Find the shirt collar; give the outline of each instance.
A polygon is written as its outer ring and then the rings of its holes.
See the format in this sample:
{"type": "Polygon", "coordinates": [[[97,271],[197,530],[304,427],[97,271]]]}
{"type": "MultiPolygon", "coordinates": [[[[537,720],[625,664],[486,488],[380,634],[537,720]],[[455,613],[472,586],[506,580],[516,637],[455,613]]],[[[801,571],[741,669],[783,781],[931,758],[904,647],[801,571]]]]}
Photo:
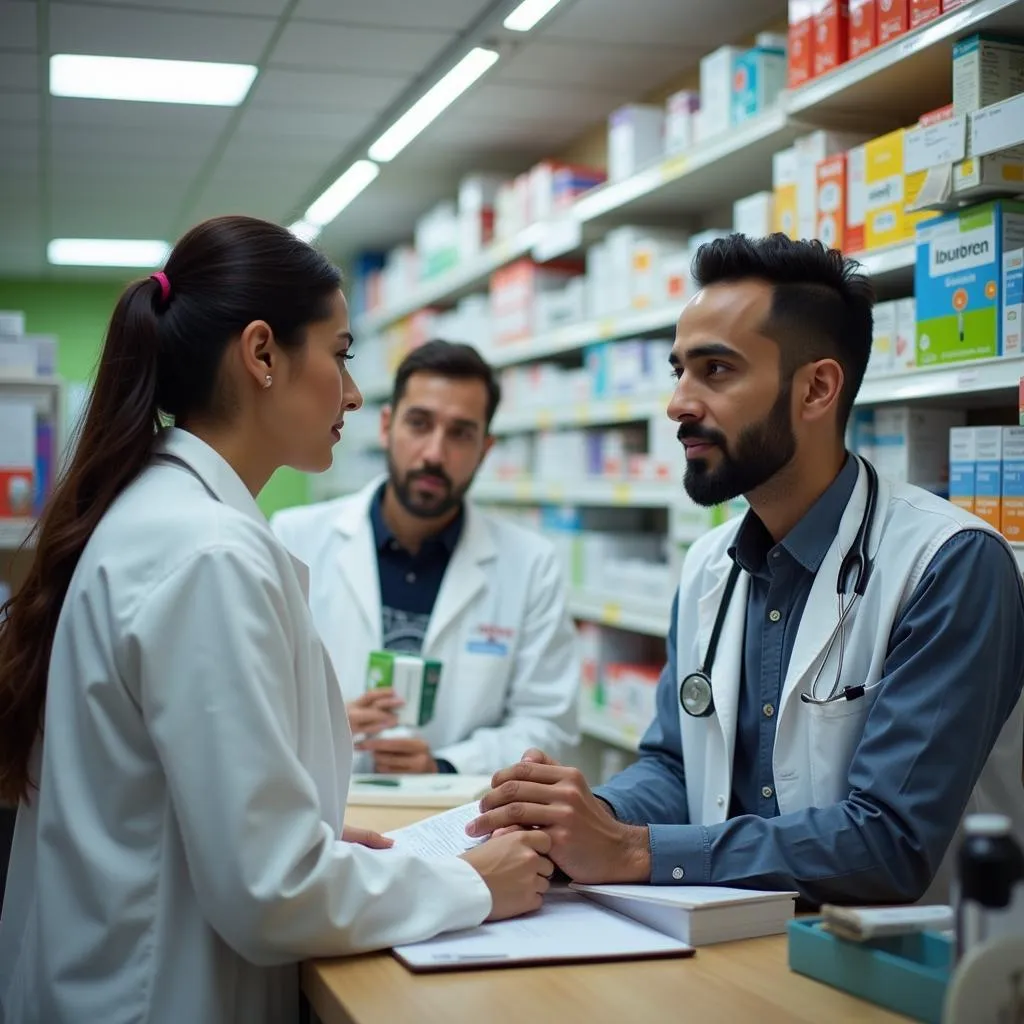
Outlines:
{"type": "MultiPolygon", "coordinates": [[[[396,538],[383,517],[382,504],[387,483],[385,480],[376,491],[370,505],[370,517],[374,535],[375,544],[378,551],[383,550],[396,538]]],[[[449,556],[453,552],[460,538],[464,522],[464,512],[461,506],[458,515],[437,534],[427,540],[424,544],[438,544],[449,556]]]]}
{"type": "MultiPolygon", "coordinates": [[[[847,454],[843,468],[826,490],[778,545],[809,573],[816,573],[838,532],[841,520],[858,479],[859,467],[856,459],[847,454]]],[[[763,570],[775,545],[768,530],[751,509],[746,514],[728,554],[748,573],[755,574],[763,570]]]]}

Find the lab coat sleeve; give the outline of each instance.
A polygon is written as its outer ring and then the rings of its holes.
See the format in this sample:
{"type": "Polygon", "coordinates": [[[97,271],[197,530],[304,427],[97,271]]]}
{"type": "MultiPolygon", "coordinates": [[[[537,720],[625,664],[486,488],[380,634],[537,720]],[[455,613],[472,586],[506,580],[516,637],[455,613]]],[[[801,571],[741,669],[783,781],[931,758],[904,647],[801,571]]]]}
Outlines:
{"type": "Polygon", "coordinates": [[[490,911],[490,895],[479,874],[460,858],[424,860],[396,851],[374,851],[339,840],[322,816],[316,786],[296,751],[305,682],[295,678],[295,651],[312,638],[290,612],[278,568],[264,536],[254,544],[201,549],[150,594],[130,628],[129,653],[138,667],[141,709],[164,770],[197,898],[212,927],[241,955],[256,964],[286,963],[313,956],[340,955],[424,939],[441,931],[478,925],[490,911]]]}
{"type": "Polygon", "coordinates": [[[449,761],[459,773],[488,774],[520,760],[527,749],[535,747],[560,760],[578,741],[578,720],[577,701],[580,673],[579,651],[575,630],[567,609],[565,583],[553,551],[549,549],[537,561],[532,576],[506,704],[504,721],[499,726],[478,728],[465,740],[434,751],[435,757],[449,761]]]}
{"type": "Polygon", "coordinates": [[[685,824],[689,819],[685,774],[682,753],[678,706],[677,633],[678,592],[672,604],[669,633],[666,641],[667,657],[658,685],[656,697],[656,715],[642,739],[637,760],[603,786],[596,788],[594,793],[611,806],[618,820],[632,824],[647,825],[656,823],[685,824]]]}

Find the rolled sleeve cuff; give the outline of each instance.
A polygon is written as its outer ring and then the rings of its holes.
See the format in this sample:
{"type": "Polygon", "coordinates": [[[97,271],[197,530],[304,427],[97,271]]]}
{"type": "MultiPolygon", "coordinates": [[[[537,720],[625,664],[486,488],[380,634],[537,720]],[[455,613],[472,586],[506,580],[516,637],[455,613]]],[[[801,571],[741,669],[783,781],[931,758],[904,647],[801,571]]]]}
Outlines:
{"type": "Polygon", "coordinates": [[[709,832],[705,827],[693,825],[650,825],[649,829],[651,862],[651,885],[709,885],[711,841],[709,832]]]}

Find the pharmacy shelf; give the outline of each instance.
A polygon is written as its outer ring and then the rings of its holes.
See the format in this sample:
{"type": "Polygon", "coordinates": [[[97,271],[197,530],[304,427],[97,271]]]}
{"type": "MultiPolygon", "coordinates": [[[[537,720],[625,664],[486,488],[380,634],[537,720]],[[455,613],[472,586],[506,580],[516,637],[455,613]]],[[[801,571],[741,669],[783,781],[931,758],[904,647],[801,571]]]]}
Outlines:
{"type": "Polygon", "coordinates": [[[581,708],[579,716],[579,726],[582,734],[634,753],[638,750],[641,737],[640,731],[631,726],[612,720],[601,712],[581,708]]]}
{"type": "Polygon", "coordinates": [[[512,411],[496,416],[491,433],[498,435],[548,430],[552,429],[632,422],[665,416],[670,394],[643,397],[596,400],[559,406],[512,411]]]}
{"type": "Polygon", "coordinates": [[[570,613],[574,618],[657,637],[663,638],[668,634],[671,599],[654,601],[635,598],[617,598],[609,594],[579,589],[570,590],[568,606],[570,613]]]}
{"type": "Polygon", "coordinates": [[[34,519],[0,519],[0,551],[10,551],[21,547],[27,538],[34,524],[34,519]]]}
{"type": "Polygon", "coordinates": [[[38,389],[42,390],[59,388],[61,384],[61,379],[54,377],[44,377],[20,375],[9,375],[0,370],[0,387],[23,389],[38,389]]]}
{"type": "Polygon", "coordinates": [[[924,26],[835,69],[790,93],[785,101],[788,114],[793,118],[835,127],[858,123],[874,129],[883,127],[886,120],[895,128],[914,122],[922,114],[947,104],[950,100],[953,43],[963,36],[978,31],[1017,33],[1024,32],[1024,4],[1017,0],[974,0],[966,6],[951,12],[924,26]]]}
{"type": "Polygon", "coordinates": [[[772,155],[789,145],[808,129],[789,118],[782,104],[757,117],[686,152],[666,158],[623,181],[607,184],[586,193],[573,205],[572,214],[583,223],[626,216],[705,214],[718,208],[729,208],[736,199],[772,187],[772,155]]]}
{"type": "Polygon", "coordinates": [[[856,404],[862,406],[932,399],[946,399],[958,405],[974,397],[986,395],[999,399],[1004,396],[1014,406],[1020,379],[1024,374],[1024,358],[995,358],[866,379],[861,387],[856,404]]]}
{"type": "Polygon", "coordinates": [[[667,508],[679,501],[680,487],[674,484],[642,483],[588,479],[565,482],[545,482],[526,479],[513,481],[493,481],[477,480],[470,493],[477,502],[492,504],[567,504],[598,507],[628,507],[667,508]]]}
{"type": "Polygon", "coordinates": [[[406,300],[388,310],[369,315],[360,321],[360,333],[376,333],[390,324],[436,303],[450,303],[469,293],[486,288],[490,277],[497,269],[529,253],[543,234],[546,225],[536,223],[525,229],[513,238],[494,244],[477,258],[458,265],[446,272],[421,283],[410,291],[406,300]]]}
{"type": "Polygon", "coordinates": [[[654,307],[565,325],[550,332],[492,348],[488,353],[488,360],[493,366],[502,367],[575,351],[595,342],[639,335],[674,328],[682,309],[683,302],[679,301],[670,305],[654,307]]]}
{"type": "Polygon", "coordinates": [[[862,272],[866,273],[871,279],[876,291],[912,293],[916,260],[916,245],[913,241],[874,251],[849,255],[860,264],[862,272]]]}

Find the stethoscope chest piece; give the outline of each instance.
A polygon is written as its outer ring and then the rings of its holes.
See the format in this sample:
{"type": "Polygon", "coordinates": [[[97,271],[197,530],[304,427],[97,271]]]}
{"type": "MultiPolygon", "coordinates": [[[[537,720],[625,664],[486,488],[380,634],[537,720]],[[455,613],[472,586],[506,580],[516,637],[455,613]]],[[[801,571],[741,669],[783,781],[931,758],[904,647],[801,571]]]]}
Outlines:
{"type": "Polygon", "coordinates": [[[710,716],[714,709],[713,693],[710,679],[703,671],[698,671],[685,676],[680,684],[679,697],[680,703],[685,711],[691,716],[700,718],[710,716]]]}

